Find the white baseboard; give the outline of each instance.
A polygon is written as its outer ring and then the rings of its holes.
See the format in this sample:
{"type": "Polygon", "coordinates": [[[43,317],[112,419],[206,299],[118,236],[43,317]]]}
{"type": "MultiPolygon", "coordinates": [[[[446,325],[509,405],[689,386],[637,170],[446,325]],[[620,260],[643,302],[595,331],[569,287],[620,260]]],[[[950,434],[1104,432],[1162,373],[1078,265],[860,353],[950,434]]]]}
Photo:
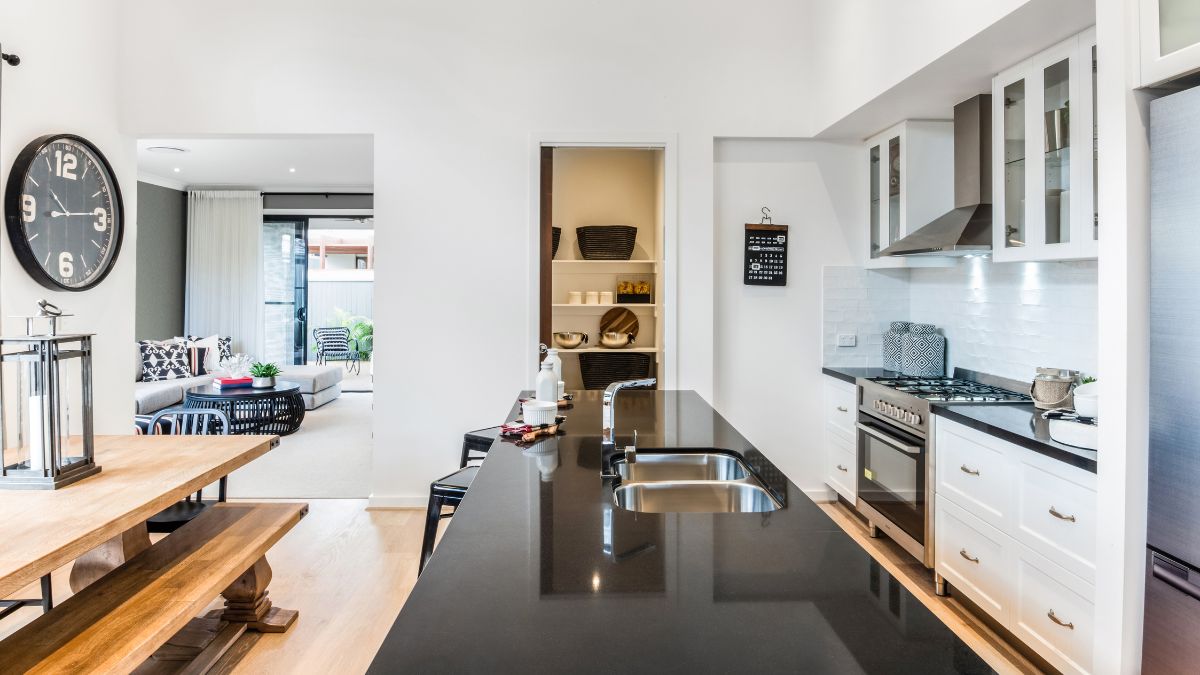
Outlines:
{"type": "Polygon", "coordinates": [[[371,495],[368,500],[368,509],[411,509],[418,508],[422,509],[426,507],[428,503],[428,496],[383,495],[371,495]]]}
{"type": "Polygon", "coordinates": [[[818,503],[824,503],[836,501],[836,493],[831,489],[826,487],[812,489],[812,488],[802,490],[812,501],[818,503]]]}

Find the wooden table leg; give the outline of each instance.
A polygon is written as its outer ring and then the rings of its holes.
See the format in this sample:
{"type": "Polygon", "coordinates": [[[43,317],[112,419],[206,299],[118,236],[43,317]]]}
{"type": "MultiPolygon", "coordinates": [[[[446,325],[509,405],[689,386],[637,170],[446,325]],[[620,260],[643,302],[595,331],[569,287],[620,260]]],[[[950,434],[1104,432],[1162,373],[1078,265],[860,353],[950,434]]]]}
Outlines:
{"type": "Polygon", "coordinates": [[[69,584],[73,592],[77,593],[87,586],[139,553],[150,547],[151,543],[146,525],[144,522],[109,540],[80,557],[74,562],[70,573],[69,584]]]}
{"type": "Polygon", "coordinates": [[[221,594],[225,599],[225,609],[221,616],[224,621],[244,623],[248,629],[264,633],[278,633],[286,631],[298,616],[298,611],[273,607],[267,589],[272,577],[272,571],[265,557],[261,557],[221,594]]]}

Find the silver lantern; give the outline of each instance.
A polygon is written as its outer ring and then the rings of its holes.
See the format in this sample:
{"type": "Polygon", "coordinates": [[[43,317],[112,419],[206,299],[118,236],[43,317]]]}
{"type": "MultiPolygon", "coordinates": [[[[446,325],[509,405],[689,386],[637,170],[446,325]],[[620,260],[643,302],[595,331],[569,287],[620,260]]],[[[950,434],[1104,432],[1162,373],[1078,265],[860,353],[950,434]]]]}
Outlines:
{"type": "Polygon", "coordinates": [[[92,334],[58,334],[57,320],[63,315],[52,305],[43,301],[40,315],[25,317],[26,335],[18,337],[0,337],[0,489],[56,489],[101,471],[94,461],[92,374],[92,334]],[[48,332],[35,335],[35,320],[49,319],[48,332]]]}

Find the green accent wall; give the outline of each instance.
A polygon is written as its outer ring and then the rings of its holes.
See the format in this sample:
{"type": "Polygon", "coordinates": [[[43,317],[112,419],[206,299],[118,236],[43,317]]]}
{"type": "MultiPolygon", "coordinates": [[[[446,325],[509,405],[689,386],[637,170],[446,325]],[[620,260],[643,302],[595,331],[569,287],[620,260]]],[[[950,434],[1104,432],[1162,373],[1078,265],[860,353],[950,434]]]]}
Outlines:
{"type": "Polygon", "coordinates": [[[139,181],[137,185],[136,305],[135,320],[135,335],[137,339],[161,339],[183,335],[187,238],[187,193],[139,181]]]}

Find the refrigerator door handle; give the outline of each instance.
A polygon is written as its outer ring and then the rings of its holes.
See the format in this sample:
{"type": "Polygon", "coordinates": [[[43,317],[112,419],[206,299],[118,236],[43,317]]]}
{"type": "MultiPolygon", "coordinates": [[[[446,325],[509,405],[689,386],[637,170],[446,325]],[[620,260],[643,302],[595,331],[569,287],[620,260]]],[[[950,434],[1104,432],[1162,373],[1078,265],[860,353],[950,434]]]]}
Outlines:
{"type": "Polygon", "coordinates": [[[1168,584],[1177,590],[1197,600],[1200,600],[1200,587],[1183,578],[1176,572],[1172,571],[1175,566],[1159,557],[1156,553],[1153,557],[1152,569],[1152,573],[1154,577],[1168,584]]]}

